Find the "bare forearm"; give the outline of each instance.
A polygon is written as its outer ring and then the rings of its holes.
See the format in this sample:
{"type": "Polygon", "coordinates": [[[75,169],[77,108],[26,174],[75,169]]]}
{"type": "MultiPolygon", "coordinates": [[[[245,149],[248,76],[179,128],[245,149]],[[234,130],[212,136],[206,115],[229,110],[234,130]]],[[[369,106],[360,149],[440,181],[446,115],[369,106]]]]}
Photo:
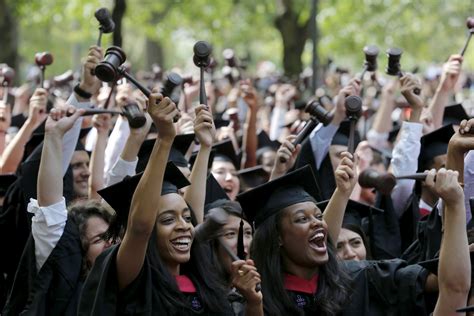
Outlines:
{"type": "Polygon", "coordinates": [[[191,186],[186,190],[184,197],[185,201],[190,205],[193,211],[196,218],[198,224],[203,222],[204,212],[205,194],[203,194],[203,190],[206,186],[207,176],[207,168],[211,150],[211,147],[205,147],[201,146],[201,147],[196,158],[196,161],[193,168],[190,177],[191,186]]]}
{"type": "Polygon", "coordinates": [[[37,192],[38,204],[41,206],[48,206],[56,203],[62,199],[63,192],[62,169],[57,167],[62,165],[62,135],[51,133],[46,133],[44,141],[38,175],[37,192]]]}
{"type": "Polygon", "coordinates": [[[247,114],[247,120],[245,125],[246,127],[244,137],[245,159],[243,168],[247,168],[252,167],[257,165],[256,153],[258,140],[257,139],[256,129],[257,121],[257,115],[256,110],[250,109],[247,114]]]}
{"type": "Polygon", "coordinates": [[[135,160],[137,156],[141,146],[144,140],[142,137],[137,137],[131,134],[130,134],[126,142],[123,150],[120,156],[123,160],[128,161],[133,161],[135,160]]]}
{"type": "Polygon", "coordinates": [[[247,304],[245,310],[245,315],[248,316],[263,316],[264,314],[263,308],[263,304],[261,303],[257,305],[253,304],[247,304]]]}
{"type": "Polygon", "coordinates": [[[141,234],[150,235],[155,224],[157,213],[157,207],[161,198],[161,193],[166,164],[171,147],[173,141],[157,139],[148,163],[146,168],[135,191],[132,199],[129,220],[129,225],[130,229],[141,234]]]}
{"type": "Polygon", "coordinates": [[[449,92],[444,90],[439,87],[438,87],[432,100],[429,106],[429,110],[431,113],[433,120],[433,124],[436,130],[442,126],[442,122],[444,111],[444,109],[448,102],[449,98],[449,92]]]}
{"type": "Polygon", "coordinates": [[[391,131],[392,126],[386,122],[390,122],[390,118],[395,104],[394,96],[390,94],[382,95],[381,105],[375,115],[373,126],[374,130],[379,133],[387,133],[391,131]]]}
{"type": "Polygon", "coordinates": [[[0,131],[0,155],[3,155],[5,149],[6,143],[6,132],[0,131]]]}
{"type": "Polygon", "coordinates": [[[1,157],[0,164],[0,169],[2,173],[10,173],[15,172],[17,168],[20,163],[24,153],[24,148],[26,144],[30,138],[34,130],[34,126],[27,121],[21,128],[19,131],[6,147],[1,157]]]}
{"type": "Polygon", "coordinates": [[[104,187],[104,169],[105,149],[107,144],[108,136],[106,132],[99,132],[94,149],[92,153],[91,161],[89,169],[90,169],[89,188],[89,199],[98,199],[101,197],[96,193],[104,187]]]}
{"type": "Polygon", "coordinates": [[[324,220],[327,223],[329,236],[334,244],[336,243],[341,228],[346,207],[349,199],[349,195],[343,192],[336,188],[329,202],[323,215],[324,220]]]}
{"type": "Polygon", "coordinates": [[[448,147],[448,151],[446,163],[446,169],[450,170],[454,170],[459,172],[459,179],[458,177],[459,182],[463,183],[464,181],[464,154],[458,150],[455,149],[449,146],[448,147]]]}

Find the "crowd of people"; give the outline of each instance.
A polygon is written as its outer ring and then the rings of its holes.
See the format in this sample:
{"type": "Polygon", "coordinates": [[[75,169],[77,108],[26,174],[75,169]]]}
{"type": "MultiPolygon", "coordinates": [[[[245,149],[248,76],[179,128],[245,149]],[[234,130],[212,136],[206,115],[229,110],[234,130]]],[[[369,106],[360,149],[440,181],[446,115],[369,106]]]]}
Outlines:
{"type": "MultiPolygon", "coordinates": [[[[212,65],[203,77],[188,77],[171,98],[159,93],[167,77],[161,71],[136,73],[139,81],[153,91],[148,98],[125,77],[108,84],[98,80],[94,70],[104,59],[104,48],[91,46],[78,76],[60,76],[40,84],[35,76],[26,83],[0,90],[0,212],[0,306],[3,315],[422,315],[462,315],[473,302],[471,252],[474,247],[470,198],[474,197],[474,121],[460,102],[460,91],[474,87],[473,79],[462,72],[463,56],[452,54],[436,74],[420,78],[413,72],[390,78],[379,71],[359,73],[332,66],[324,69],[322,85],[314,92],[304,77],[292,81],[278,75],[270,62],[261,62],[254,77],[235,58],[221,71],[212,65]],[[90,109],[105,109],[124,114],[133,105],[145,118],[142,124],[132,124],[130,116],[107,113],[88,115],[90,109]],[[356,95],[363,101],[360,119],[349,118],[345,100],[356,95]],[[328,121],[320,122],[304,109],[308,103],[328,112],[328,121]],[[205,81],[207,100],[199,103],[200,79],[205,81]]],[[[188,70],[173,70],[185,78],[188,70]]]]}

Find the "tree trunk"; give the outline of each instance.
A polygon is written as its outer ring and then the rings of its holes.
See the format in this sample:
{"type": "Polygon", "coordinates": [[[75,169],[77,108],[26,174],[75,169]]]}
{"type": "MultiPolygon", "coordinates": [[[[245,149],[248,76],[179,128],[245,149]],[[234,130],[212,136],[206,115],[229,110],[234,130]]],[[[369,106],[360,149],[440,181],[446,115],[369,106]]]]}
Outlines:
{"type": "Polygon", "coordinates": [[[122,23],[123,17],[126,11],[126,0],[115,0],[115,5],[112,14],[112,18],[115,24],[115,29],[113,35],[113,45],[116,46],[122,47],[123,42],[122,37],[122,23]]]}
{"type": "Polygon", "coordinates": [[[160,41],[159,40],[147,38],[146,43],[146,65],[147,69],[151,69],[153,64],[157,64],[163,69],[165,68],[164,61],[164,54],[163,47],[160,41]]]}
{"type": "Polygon", "coordinates": [[[298,24],[299,15],[293,11],[291,7],[286,7],[284,13],[275,19],[275,25],[281,35],[283,42],[283,63],[285,75],[291,78],[297,77],[303,71],[302,59],[301,59],[305,44],[308,37],[308,33],[310,18],[302,25],[298,24]]]}
{"type": "Polygon", "coordinates": [[[4,8],[0,12],[0,41],[1,45],[0,54],[0,63],[6,63],[11,67],[17,70],[18,62],[18,26],[16,17],[14,14],[12,9],[8,3],[11,3],[11,1],[4,0],[0,0],[0,8],[4,8]]]}

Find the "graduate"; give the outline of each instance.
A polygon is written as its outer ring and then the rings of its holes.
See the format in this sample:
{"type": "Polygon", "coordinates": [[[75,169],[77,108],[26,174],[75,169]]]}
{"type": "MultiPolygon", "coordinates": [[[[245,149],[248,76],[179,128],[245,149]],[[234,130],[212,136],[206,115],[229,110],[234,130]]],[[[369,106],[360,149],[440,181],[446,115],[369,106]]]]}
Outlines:
{"type": "Polygon", "coordinates": [[[178,193],[178,183],[180,178],[175,174],[171,178],[165,177],[166,163],[176,132],[172,122],[178,111],[175,104],[168,98],[163,99],[161,95],[153,93],[150,97],[148,111],[158,129],[158,137],[144,172],[140,177],[131,201],[127,227],[122,242],[102,255],[96,263],[84,286],[79,308],[79,315],[127,315],[139,313],[143,315],[192,315],[196,314],[217,315],[231,314],[231,308],[226,298],[225,293],[216,276],[209,268],[208,260],[201,245],[193,240],[193,227],[192,212],[184,200],[178,193]]]}

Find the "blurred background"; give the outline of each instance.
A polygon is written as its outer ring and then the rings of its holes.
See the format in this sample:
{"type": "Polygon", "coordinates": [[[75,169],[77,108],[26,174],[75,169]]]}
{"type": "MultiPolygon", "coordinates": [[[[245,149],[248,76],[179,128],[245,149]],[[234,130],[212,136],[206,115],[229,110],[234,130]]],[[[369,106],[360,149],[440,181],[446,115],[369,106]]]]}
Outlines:
{"type": "MultiPolygon", "coordinates": [[[[465,25],[466,18],[474,13],[474,1],[469,0],[293,0],[44,0],[0,0],[0,61],[14,67],[19,75],[16,80],[23,80],[30,66],[34,66],[34,53],[40,51],[50,51],[56,59],[47,71],[50,76],[61,73],[68,69],[76,70],[80,68],[81,57],[86,55],[87,48],[96,42],[98,33],[98,23],[94,16],[94,11],[101,7],[108,7],[117,26],[114,35],[108,34],[103,35],[103,46],[118,45],[126,51],[133,70],[150,69],[154,62],[166,70],[174,67],[196,69],[192,64],[192,46],[198,40],[206,40],[212,43],[217,61],[222,58],[223,49],[232,48],[240,59],[246,63],[251,73],[262,60],[272,61],[278,72],[290,78],[300,75],[306,68],[311,69],[313,45],[312,32],[316,31],[316,48],[318,69],[330,67],[358,70],[362,67],[363,56],[362,49],[366,44],[376,44],[381,50],[379,65],[386,65],[385,50],[390,47],[399,47],[403,49],[402,67],[408,71],[418,70],[422,74],[433,70],[432,65],[444,62],[450,54],[457,53],[462,48],[468,31],[465,25]],[[311,16],[313,5],[316,10],[316,24],[311,16]]],[[[472,49],[467,51],[463,69],[471,73],[474,68],[474,54],[472,49]]]]}

